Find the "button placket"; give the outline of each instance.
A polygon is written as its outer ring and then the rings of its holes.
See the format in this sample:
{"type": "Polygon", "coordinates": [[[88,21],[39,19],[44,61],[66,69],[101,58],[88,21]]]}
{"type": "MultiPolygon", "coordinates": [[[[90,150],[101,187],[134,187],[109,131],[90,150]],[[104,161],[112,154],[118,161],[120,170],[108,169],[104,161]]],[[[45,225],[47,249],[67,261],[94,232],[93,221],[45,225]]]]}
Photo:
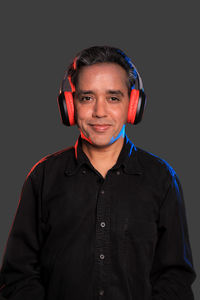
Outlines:
{"type": "Polygon", "coordinates": [[[97,194],[97,209],[96,244],[96,251],[95,255],[96,259],[96,269],[99,274],[99,287],[101,287],[98,292],[100,297],[104,295],[104,291],[103,287],[107,284],[110,264],[109,251],[109,233],[110,211],[110,202],[109,191],[107,191],[107,185],[109,184],[108,179],[103,179],[102,177],[98,179],[98,183],[99,191],[97,194]]]}

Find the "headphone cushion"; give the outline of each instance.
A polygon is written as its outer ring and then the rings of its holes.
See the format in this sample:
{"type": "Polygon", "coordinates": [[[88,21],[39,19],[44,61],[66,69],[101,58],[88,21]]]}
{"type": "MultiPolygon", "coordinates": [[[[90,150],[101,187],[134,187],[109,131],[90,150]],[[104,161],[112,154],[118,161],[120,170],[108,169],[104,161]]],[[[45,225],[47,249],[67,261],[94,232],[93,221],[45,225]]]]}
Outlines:
{"type": "Polygon", "coordinates": [[[74,108],[73,97],[72,92],[66,91],[64,91],[64,93],[67,109],[68,117],[70,125],[70,126],[75,125],[74,112],[74,108]]]}
{"type": "Polygon", "coordinates": [[[129,123],[134,124],[135,119],[138,105],[139,95],[139,90],[135,89],[132,89],[129,102],[128,114],[127,121],[129,123]]]}

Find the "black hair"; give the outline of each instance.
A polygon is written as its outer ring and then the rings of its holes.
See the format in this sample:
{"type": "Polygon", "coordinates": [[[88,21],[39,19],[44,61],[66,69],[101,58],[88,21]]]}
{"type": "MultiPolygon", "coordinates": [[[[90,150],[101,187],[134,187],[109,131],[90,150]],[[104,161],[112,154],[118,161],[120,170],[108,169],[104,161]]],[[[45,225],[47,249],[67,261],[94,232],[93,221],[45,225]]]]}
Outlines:
{"type": "Polygon", "coordinates": [[[73,61],[69,66],[67,70],[67,76],[71,76],[71,81],[75,88],[76,88],[78,80],[78,76],[80,69],[84,66],[89,66],[98,63],[111,62],[119,64],[120,66],[124,68],[127,73],[127,79],[128,93],[130,97],[130,95],[132,86],[135,85],[136,74],[134,73],[134,69],[133,65],[130,60],[123,51],[118,48],[113,47],[109,46],[93,46],[88,48],[87,48],[78,53],[73,61]]]}

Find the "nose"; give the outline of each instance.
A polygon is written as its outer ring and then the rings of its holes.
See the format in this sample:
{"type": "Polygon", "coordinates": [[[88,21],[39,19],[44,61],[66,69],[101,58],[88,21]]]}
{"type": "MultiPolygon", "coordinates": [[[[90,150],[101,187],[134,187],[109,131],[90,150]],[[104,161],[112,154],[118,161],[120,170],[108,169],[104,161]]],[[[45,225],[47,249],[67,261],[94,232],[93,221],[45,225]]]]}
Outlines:
{"type": "Polygon", "coordinates": [[[93,110],[93,117],[103,117],[107,116],[106,109],[106,103],[105,103],[103,98],[100,99],[99,97],[98,99],[96,99],[93,110]]]}

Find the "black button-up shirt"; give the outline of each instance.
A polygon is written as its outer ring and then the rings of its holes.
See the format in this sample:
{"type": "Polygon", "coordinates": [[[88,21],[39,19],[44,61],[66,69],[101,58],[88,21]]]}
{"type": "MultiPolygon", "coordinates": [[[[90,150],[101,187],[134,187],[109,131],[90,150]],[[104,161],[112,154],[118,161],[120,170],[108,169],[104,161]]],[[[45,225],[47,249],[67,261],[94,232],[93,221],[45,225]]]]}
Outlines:
{"type": "Polygon", "coordinates": [[[93,300],[101,299],[112,300],[194,300],[191,285],[196,277],[193,265],[182,190],[179,180],[174,170],[162,159],[135,146],[125,134],[123,147],[116,163],[108,172],[105,178],[95,169],[86,155],[82,150],[82,141],[80,135],[74,146],[49,155],[38,162],[28,174],[23,186],[17,210],[5,249],[1,271],[1,286],[0,291],[2,299],[25,300],[93,300]]]}

